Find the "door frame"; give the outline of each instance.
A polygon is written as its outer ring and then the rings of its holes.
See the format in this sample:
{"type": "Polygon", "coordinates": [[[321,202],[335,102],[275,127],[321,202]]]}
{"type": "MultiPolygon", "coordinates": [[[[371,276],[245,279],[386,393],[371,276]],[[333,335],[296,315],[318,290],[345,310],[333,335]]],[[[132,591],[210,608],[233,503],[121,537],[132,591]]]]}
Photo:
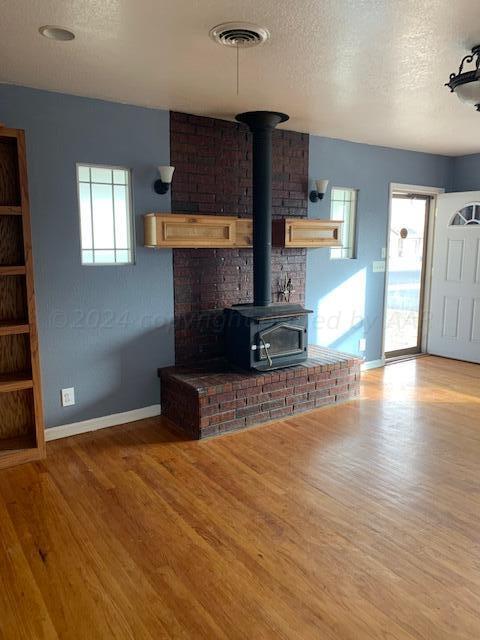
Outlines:
{"type": "Polygon", "coordinates": [[[426,353],[428,341],[428,331],[430,307],[431,280],[432,276],[433,252],[436,215],[436,196],[445,193],[445,189],[441,188],[418,185],[405,184],[392,182],[389,186],[388,215],[387,233],[386,236],[383,314],[382,343],[382,360],[386,362],[385,351],[386,328],[387,316],[386,310],[387,308],[388,278],[390,258],[389,251],[389,243],[392,214],[392,198],[394,193],[413,194],[420,196],[430,196],[430,205],[428,217],[428,226],[426,231],[424,265],[424,289],[423,293],[421,327],[422,336],[420,348],[420,353],[426,353]]]}

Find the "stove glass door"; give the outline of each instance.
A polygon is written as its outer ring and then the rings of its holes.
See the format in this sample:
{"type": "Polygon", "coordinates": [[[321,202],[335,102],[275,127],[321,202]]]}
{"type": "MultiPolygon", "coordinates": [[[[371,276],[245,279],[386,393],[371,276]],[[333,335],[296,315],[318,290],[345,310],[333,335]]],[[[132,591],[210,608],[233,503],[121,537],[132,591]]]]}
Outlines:
{"type": "Polygon", "coordinates": [[[278,324],[271,328],[258,334],[259,342],[257,349],[260,360],[277,357],[281,357],[303,353],[304,349],[304,340],[305,330],[303,326],[298,326],[290,324],[278,324]]]}

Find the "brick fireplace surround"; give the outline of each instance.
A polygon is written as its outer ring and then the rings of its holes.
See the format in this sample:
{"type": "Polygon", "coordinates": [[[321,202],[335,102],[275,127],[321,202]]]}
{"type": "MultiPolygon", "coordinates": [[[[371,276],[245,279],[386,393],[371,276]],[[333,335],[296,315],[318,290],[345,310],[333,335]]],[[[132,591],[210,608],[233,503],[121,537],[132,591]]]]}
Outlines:
{"type": "MultiPolygon", "coordinates": [[[[359,391],[360,360],[328,349],[309,347],[309,359],[300,365],[269,372],[234,371],[223,356],[223,308],[240,303],[251,303],[253,298],[253,258],[251,249],[174,249],[173,255],[175,334],[176,366],[160,370],[162,414],[191,436],[198,439],[243,428],[266,421],[281,419],[355,397],[359,391]]],[[[251,135],[243,124],[171,112],[170,123],[171,163],[176,169],[172,187],[172,212],[179,213],[231,215],[246,217],[251,216],[252,200],[251,135]]],[[[276,129],[273,133],[273,217],[307,216],[309,136],[305,134],[276,129]]],[[[282,301],[278,296],[279,282],[287,275],[291,278],[295,290],[289,302],[305,304],[306,249],[274,249],[272,255],[272,301],[282,301]]]]}
{"type": "MultiPolygon", "coordinates": [[[[171,189],[172,211],[178,213],[190,213],[227,215],[250,217],[252,209],[251,135],[245,125],[216,119],[170,112],[170,130],[171,164],[176,167],[171,189]]],[[[251,302],[253,297],[253,255],[251,249],[174,249],[173,256],[175,334],[176,364],[185,364],[222,356],[223,352],[223,328],[220,310],[234,304],[251,302]]],[[[291,131],[274,130],[273,137],[273,217],[307,217],[309,135],[291,131]]],[[[272,299],[279,302],[277,293],[279,280],[287,274],[291,277],[295,290],[290,302],[304,304],[305,294],[306,249],[274,249],[272,256],[272,299]]]]}

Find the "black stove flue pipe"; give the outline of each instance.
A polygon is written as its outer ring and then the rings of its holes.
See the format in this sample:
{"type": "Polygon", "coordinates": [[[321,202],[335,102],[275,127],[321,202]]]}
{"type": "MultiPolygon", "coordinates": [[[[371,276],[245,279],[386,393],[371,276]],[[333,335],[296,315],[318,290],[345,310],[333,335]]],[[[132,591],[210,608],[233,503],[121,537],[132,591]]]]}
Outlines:
{"type": "Polygon", "coordinates": [[[271,282],[272,216],[272,134],[275,127],[279,124],[288,120],[289,116],[283,113],[266,111],[253,111],[240,114],[235,117],[237,121],[247,124],[252,133],[253,143],[253,264],[254,290],[254,306],[268,306],[272,303],[271,282]]]}

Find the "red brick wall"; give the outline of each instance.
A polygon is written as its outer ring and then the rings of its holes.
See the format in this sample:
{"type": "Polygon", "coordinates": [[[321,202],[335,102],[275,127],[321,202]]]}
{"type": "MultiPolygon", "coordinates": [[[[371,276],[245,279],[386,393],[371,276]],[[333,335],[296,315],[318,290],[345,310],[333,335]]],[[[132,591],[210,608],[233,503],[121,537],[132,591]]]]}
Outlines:
{"type": "Polygon", "coordinates": [[[267,421],[279,419],[303,412],[352,399],[358,396],[360,387],[360,359],[328,349],[310,346],[308,360],[300,365],[272,372],[234,372],[216,364],[206,367],[169,367],[160,371],[161,385],[162,415],[173,421],[176,425],[196,438],[201,438],[231,431],[267,421]]]}
{"type": "MultiPolygon", "coordinates": [[[[176,167],[172,187],[172,212],[251,216],[251,189],[252,183],[250,134],[244,125],[215,119],[171,112],[170,123],[171,164],[176,167]]],[[[223,354],[223,332],[220,310],[233,304],[253,301],[252,253],[251,249],[229,250],[194,250],[174,250],[175,341],[177,363],[185,363],[212,358],[223,354]]],[[[309,139],[307,134],[281,130],[275,130],[273,142],[273,212],[275,217],[307,216],[308,164],[309,139]]],[[[272,296],[276,301],[279,281],[287,274],[291,277],[295,290],[290,302],[304,303],[306,253],[304,249],[273,249],[273,266],[272,296]]]]}

